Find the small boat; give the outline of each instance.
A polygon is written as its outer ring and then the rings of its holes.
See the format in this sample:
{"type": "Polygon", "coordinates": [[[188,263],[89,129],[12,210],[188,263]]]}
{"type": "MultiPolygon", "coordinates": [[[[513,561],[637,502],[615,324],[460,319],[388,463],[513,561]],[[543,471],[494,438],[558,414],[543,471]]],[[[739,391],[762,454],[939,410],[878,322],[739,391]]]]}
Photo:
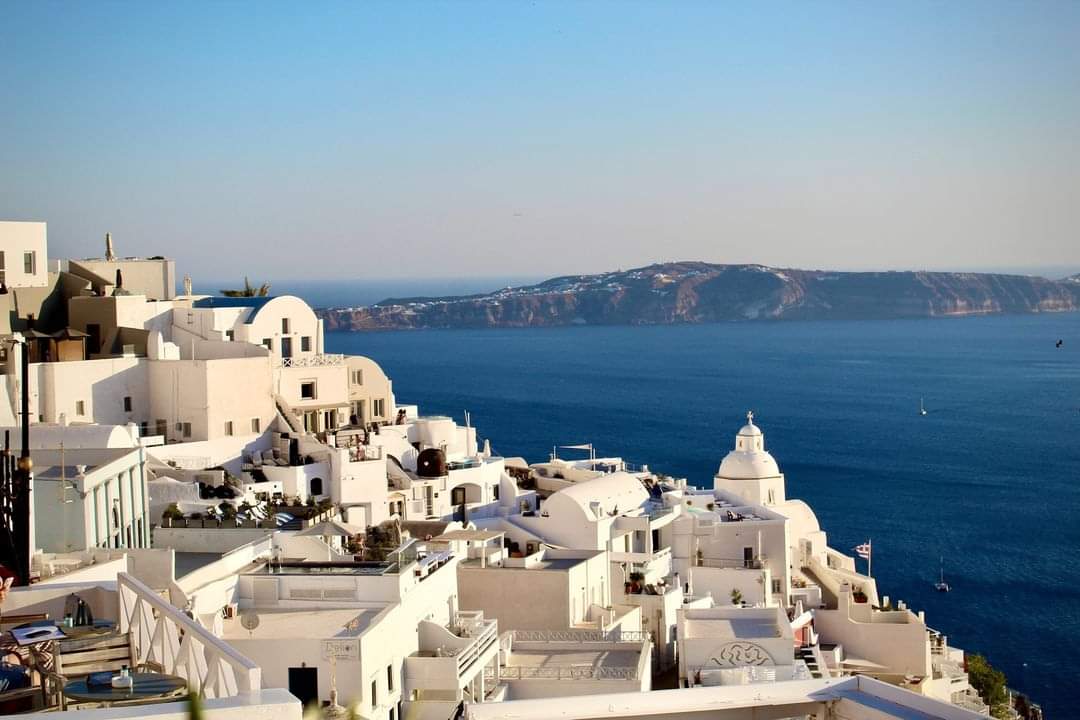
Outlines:
{"type": "Polygon", "coordinates": [[[920,406],[919,413],[922,417],[923,416],[927,415],[927,410],[926,410],[924,405],[923,398],[920,398],[920,406]]]}
{"type": "Polygon", "coordinates": [[[950,592],[951,588],[949,584],[944,580],[943,569],[943,560],[942,558],[940,573],[940,577],[939,582],[935,583],[934,588],[939,592],[950,592]]]}

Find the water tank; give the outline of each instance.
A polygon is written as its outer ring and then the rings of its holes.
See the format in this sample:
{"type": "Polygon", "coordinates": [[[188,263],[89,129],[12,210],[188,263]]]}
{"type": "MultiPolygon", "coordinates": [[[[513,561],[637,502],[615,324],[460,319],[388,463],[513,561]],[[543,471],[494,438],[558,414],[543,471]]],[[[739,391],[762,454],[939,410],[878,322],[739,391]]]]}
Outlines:
{"type": "Polygon", "coordinates": [[[448,474],[447,463],[445,454],[441,449],[435,448],[429,448],[420,452],[417,458],[417,475],[422,478],[432,478],[443,477],[448,474]]]}

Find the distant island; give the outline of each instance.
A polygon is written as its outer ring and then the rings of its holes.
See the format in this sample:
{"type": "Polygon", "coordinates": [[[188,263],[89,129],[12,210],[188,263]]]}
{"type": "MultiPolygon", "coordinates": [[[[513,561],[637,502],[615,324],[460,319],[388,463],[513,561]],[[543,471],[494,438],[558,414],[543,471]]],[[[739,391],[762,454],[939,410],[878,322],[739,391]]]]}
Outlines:
{"type": "Polygon", "coordinates": [[[674,262],[599,274],[556,277],[534,285],[509,287],[486,294],[463,296],[392,298],[368,306],[319,309],[327,330],[355,330],[541,327],[575,325],[686,324],[752,320],[923,318],[985,314],[1076,311],[1080,308],[1080,274],[1056,281],[1040,277],[1002,274],[906,271],[860,272],[784,269],[749,264],[731,265],[697,262],[674,262]]]}

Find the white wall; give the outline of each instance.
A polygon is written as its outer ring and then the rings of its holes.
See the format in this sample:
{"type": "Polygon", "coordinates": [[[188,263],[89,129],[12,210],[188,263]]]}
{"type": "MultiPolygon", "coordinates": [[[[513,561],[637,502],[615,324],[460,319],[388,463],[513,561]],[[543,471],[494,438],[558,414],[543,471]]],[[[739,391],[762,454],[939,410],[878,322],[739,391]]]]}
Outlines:
{"type": "Polygon", "coordinates": [[[96,422],[100,424],[122,425],[133,422],[137,424],[149,419],[151,407],[148,362],[145,358],[111,358],[105,359],[65,362],[37,363],[31,365],[31,393],[30,404],[31,416],[48,423],[58,422],[60,414],[64,414],[69,422],[96,422]],[[132,412],[124,411],[124,397],[132,397],[132,412]],[[83,401],[83,413],[77,413],[77,401],[83,401]]]}
{"type": "Polygon", "coordinates": [[[28,287],[43,287],[48,284],[47,231],[45,222],[28,222],[0,221],[0,250],[3,254],[3,279],[9,288],[28,287]],[[35,272],[27,274],[24,268],[24,255],[27,251],[34,253],[35,272]]]}

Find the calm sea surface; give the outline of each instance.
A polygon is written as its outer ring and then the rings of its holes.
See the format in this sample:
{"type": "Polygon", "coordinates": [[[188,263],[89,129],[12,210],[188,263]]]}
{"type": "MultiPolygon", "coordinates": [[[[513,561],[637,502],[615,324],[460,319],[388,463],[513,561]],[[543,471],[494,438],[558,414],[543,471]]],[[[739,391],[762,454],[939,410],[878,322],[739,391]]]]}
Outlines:
{"type": "Polygon", "coordinates": [[[600,454],[618,455],[706,487],[751,408],[787,480],[787,493],[810,502],[834,547],[846,551],[871,537],[874,548],[874,573],[883,592],[919,611],[955,645],[985,654],[1007,674],[1011,685],[1043,703],[1051,718],[1073,716],[1074,649],[1080,623],[1080,314],[908,321],[743,323],[699,326],[623,327],[327,334],[327,350],[369,355],[387,369],[400,402],[417,402],[425,414],[449,414],[461,421],[464,409],[498,454],[545,460],[553,445],[593,442],[600,454]],[[933,588],[942,555],[953,592],[939,595],[933,588]],[[921,396],[930,414],[917,414],[921,396]]]}

